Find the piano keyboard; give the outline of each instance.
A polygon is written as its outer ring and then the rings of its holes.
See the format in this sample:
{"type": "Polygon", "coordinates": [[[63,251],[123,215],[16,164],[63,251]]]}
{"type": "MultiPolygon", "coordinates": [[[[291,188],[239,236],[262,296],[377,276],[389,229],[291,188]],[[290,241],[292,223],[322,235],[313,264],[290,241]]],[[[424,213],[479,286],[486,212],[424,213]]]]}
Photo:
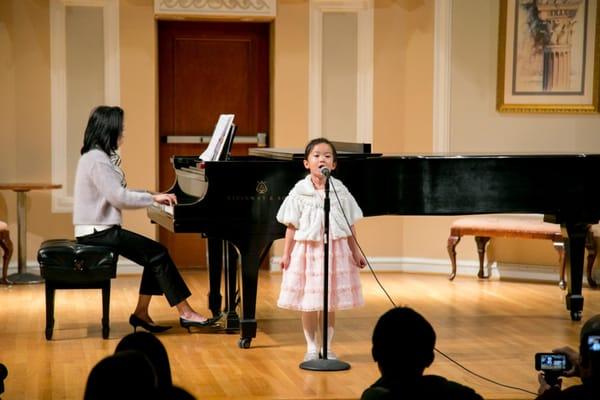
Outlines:
{"type": "Polygon", "coordinates": [[[154,202],[152,206],[153,207],[158,209],[159,210],[172,216],[174,215],[174,206],[170,205],[167,205],[154,202]]]}

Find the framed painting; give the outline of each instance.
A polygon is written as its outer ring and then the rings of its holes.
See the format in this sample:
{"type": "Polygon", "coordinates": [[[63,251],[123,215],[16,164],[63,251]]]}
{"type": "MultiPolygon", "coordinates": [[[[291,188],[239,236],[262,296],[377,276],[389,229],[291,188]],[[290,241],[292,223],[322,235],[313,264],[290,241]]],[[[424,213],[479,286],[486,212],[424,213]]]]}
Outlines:
{"type": "Polygon", "coordinates": [[[500,7],[497,94],[497,108],[499,112],[582,113],[594,113],[599,111],[600,35],[598,0],[501,0],[500,7]]]}

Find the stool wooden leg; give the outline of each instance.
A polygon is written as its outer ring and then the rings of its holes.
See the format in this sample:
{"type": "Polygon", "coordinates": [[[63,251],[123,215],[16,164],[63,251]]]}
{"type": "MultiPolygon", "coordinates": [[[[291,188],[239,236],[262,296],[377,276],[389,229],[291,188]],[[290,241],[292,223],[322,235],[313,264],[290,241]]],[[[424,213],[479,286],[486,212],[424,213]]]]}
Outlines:
{"type": "Polygon", "coordinates": [[[12,283],[7,279],[9,262],[13,252],[13,244],[8,233],[9,232],[2,232],[0,239],[0,246],[3,250],[3,255],[2,276],[0,279],[0,283],[7,284],[12,283]]]}
{"type": "Polygon", "coordinates": [[[560,268],[559,277],[559,281],[558,285],[563,291],[566,287],[565,275],[566,265],[566,258],[564,254],[564,240],[558,241],[553,241],[553,245],[558,253],[559,257],[559,264],[560,268]]]}
{"type": "Polygon", "coordinates": [[[456,262],[456,253],[455,248],[456,246],[459,242],[461,238],[460,236],[454,236],[450,235],[448,239],[447,244],[447,250],[451,261],[452,269],[451,273],[449,276],[449,280],[453,280],[455,278],[456,274],[457,267],[456,262]]]}
{"type": "Polygon", "coordinates": [[[109,324],[109,313],[110,297],[111,283],[109,279],[102,285],[102,336],[105,340],[109,337],[109,333],[110,329],[109,324]]]}
{"type": "Polygon", "coordinates": [[[588,229],[585,246],[587,250],[588,254],[587,259],[587,277],[588,283],[590,287],[595,288],[598,286],[597,282],[593,279],[592,275],[593,267],[597,253],[596,247],[596,243],[592,231],[588,229]]]}
{"type": "Polygon", "coordinates": [[[46,321],[45,336],[48,341],[52,339],[54,323],[54,310],[55,288],[50,282],[46,282],[45,285],[46,310],[46,321]]]}
{"type": "Polygon", "coordinates": [[[479,258],[479,265],[478,278],[483,279],[488,277],[484,273],[484,268],[485,250],[487,242],[490,240],[490,237],[475,236],[475,241],[477,245],[477,249],[479,258]]]}

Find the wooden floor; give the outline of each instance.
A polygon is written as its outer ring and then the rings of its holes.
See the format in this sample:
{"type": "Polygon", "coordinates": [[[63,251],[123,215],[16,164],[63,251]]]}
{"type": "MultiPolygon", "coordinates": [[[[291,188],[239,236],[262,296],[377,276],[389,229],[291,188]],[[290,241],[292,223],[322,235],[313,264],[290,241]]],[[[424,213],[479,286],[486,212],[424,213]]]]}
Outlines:
{"type": "MultiPolygon", "coordinates": [[[[281,275],[264,272],[261,276],[257,305],[258,333],[250,349],[242,350],[237,347],[238,334],[189,333],[178,326],[160,336],[169,353],[175,382],[201,399],[356,399],[379,375],[370,355],[370,336],[377,317],[392,306],[369,273],[362,274],[366,306],[355,310],[339,312],[333,349],[341,359],[350,363],[353,368],[344,372],[309,372],[298,369],[305,347],[298,313],[279,309],[275,306],[281,275]]],[[[533,391],[537,389],[533,360],[534,353],[567,344],[576,346],[581,322],[572,322],[564,306],[564,293],[556,285],[478,280],[460,277],[451,283],[443,276],[400,273],[379,273],[380,280],[398,305],[409,305],[424,314],[433,324],[438,336],[437,348],[477,373],[506,384],[533,391]]],[[[58,291],[56,301],[56,323],[53,341],[45,341],[44,334],[44,285],[0,287],[0,360],[10,368],[3,399],[81,399],[88,373],[94,364],[113,352],[120,338],[131,331],[126,321],[136,302],[139,276],[119,276],[113,283],[111,307],[111,334],[108,340],[102,340],[100,325],[101,310],[100,291],[90,290],[58,291]]],[[[428,372],[442,375],[475,388],[485,399],[528,399],[534,395],[499,387],[469,374],[437,354],[436,360],[428,372]]],[[[188,271],[184,276],[194,294],[190,302],[199,310],[206,310],[207,273],[188,271]]],[[[151,311],[156,322],[176,324],[176,314],[162,297],[152,302],[151,311]]],[[[585,302],[584,319],[600,312],[600,291],[584,289],[585,302]]]]}

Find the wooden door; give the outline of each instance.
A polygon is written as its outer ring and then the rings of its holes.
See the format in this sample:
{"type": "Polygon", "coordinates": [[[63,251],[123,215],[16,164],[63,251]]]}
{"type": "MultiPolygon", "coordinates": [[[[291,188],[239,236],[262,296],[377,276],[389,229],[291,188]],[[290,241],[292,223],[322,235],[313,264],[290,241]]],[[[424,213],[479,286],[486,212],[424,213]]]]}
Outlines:
{"type": "MultiPolygon", "coordinates": [[[[237,127],[237,137],[256,137],[257,132],[269,132],[269,23],[216,22],[202,21],[158,21],[159,129],[159,189],[164,192],[171,187],[175,179],[170,159],[172,155],[199,155],[206,148],[206,144],[192,143],[167,143],[175,141],[181,142],[182,137],[210,136],[220,114],[234,114],[237,127]]],[[[167,246],[176,264],[181,267],[206,266],[206,246],[199,234],[174,234],[160,227],[159,241],[167,246]]],[[[256,144],[234,144],[232,152],[237,155],[247,154],[247,148],[256,144]]]]}

